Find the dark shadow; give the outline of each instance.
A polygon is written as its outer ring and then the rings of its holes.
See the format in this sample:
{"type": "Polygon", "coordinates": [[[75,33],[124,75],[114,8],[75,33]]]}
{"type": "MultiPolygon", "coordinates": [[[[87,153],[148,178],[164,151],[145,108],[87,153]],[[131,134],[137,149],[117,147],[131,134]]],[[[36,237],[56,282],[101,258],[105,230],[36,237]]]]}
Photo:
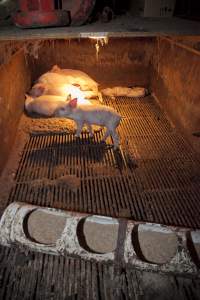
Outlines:
{"type": "Polygon", "coordinates": [[[187,240],[187,247],[191,256],[192,259],[195,264],[196,264],[199,269],[200,267],[200,260],[199,258],[193,242],[192,239],[191,232],[187,232],[186,234],[187,240]]]}
{"type": "Polygon", "coordinates": [[[153,265],[153,262],[148,261],[143,254],[143,253],[140,246],[139,237],[138,231],[139,227],[139,225],[138,225],[134,226],[134,227],[132,231],[131,238],[132,242],[135,252],[139,259],[143,261],[148,263],[152,263],[153,265]]]}
{"type": "Polygon", "coordinates": [[[89,134],[85,134],[80,138],[75,138],[73,134],[41,134],[35,135],[34,133],[34,137],[38,138],[38,143],[36,140],[35,144],[39,144],[39,146],[33,147],[37,149],[31,149],[31,145],[26,159],[36,164],[44,163],[42,162],[47,162],[66,161],[64,160],[71,161],[84,161],[88,163],[92,163],[101,162],[104,158],[106,153],[111,147],[104,143],[100,143],[89,137],[89,134]],[[44,147],[43,144],[43,139],[46,139],[44,147]],[[60,140],[58,142],[57,136],[60,140]]]}
{"type": "Polygon", "coordinates": [[[116,165],[117,168],[121,171],[125,168],[126,164],[125,163],[124,158],[120,149],[117,149],[113,151],[114,156],[116,165]]]}
{"type": "Polygon", "coordinates": [[[139,166],[136,164],[136,160],[133,159],[129,154],[124,151],[123,151],[120,149],[115,149],[117,150],[113,150],[114,155],[116,164],[116,167],[121,171],[125,169],[133,170],[137,168],[139,166]]]}

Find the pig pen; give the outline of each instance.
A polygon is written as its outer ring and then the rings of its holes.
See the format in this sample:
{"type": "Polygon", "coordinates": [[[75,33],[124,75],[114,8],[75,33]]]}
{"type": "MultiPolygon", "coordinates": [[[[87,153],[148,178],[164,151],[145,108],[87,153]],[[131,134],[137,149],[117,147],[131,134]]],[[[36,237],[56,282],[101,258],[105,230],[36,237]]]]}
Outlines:
{"type": "MultiPolygon", "coordinates": [[[[181,227],[200,228],[200,170],[199,166],[200,138],[200,117],[199,93],[200,64],[199,39],[195,37],[136,37],[134,38],[110,38],[107,43],[100,43],[100,52],[96,52],[96,39],[47,40],[19,42],[5,42],[1,44],[2,62],[0,73],[1,106],[0,113],[0,135],[2,142],[0,153],[1,179],[0,207],[2,212],[12,202],[22,202],[40,206],[92,214],[181,227]],[[30,88],[33,82],[43,73],[48,71],[54,64],[67,68],[82,70],[96,80],[102,88],[116,86],[141,86],[148,89],[149,94],[143,98],[116,97],[115,99],[104,97],[104,104],[115,108],[123,117],[118,130],[121,141],[120,149],[116,152],[111,145],[110,138],[105,145],[100,143],[104,131],[96,130],[93,140],[85,130],[78,140],[74,135],[74,122],[64,119],[32,118],[24,114],[24,95],[30,88]]],[[[17,296],[32,299],[54,297],[65,300],[67,294],[74,299],[110,299],[118,292],[126,299],[140,295],[147,289],[149,298],[157,289],[164,300],[166,290],[173,290],[171,297],[187,297],[191,295],[198,300],[199,282],[172,276],[164,277],[126,268],[117,278],[115,265],[97,263],[66,257],[55,257],[45,254],[32,253],[20,246],[15,249],[1,248],[1,299],[17,296]],[[28,272],[22,275],[23,270],[30,270],[31,276],[28,272]],[[113,281],[120,291],[115,291],[113,281]],[[156,281],[156,287],[151,287],[156,281]]],[[[93,243],[95,244],[95,227],[92,233],[90,227],[90,235],[94,237],[93,243]]]]}

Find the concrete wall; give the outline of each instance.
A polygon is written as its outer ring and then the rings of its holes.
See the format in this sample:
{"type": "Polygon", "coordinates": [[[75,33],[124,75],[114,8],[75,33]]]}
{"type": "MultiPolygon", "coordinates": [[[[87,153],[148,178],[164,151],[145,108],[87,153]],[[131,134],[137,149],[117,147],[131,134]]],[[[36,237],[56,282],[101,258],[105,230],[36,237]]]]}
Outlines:
{"type": "Polygon", "coordinates": [[[2,170],[8,156],[11,148],[13,144],[19,120],[24,108],[24,95],[30,85],[30,76],[29,69],[26,64],[23,53],[19,52],[14,54],[9,62],[0,66],[0,139],[1,143],[0,150],[0,174],[2,170]]]}
{"type": "Polygon", "coordinates": [[[39,52],[39,59],[31,59],[31,67],[34,81],[37,77],[51,68],[54,64],[58,64],[61,68],[70,68],[79,69],[86,72],[104,86],[119,84],[148,86],[150,81],[150,70],[149,65],[151,64],[154,44],[154,38],[135,38],[133,39],[126,38],[122,39],[110,39],[107,44],[102,47],[99,42],[100,49],[98,62],[97,60],[95,46],[96,40],[91,39],[73,40],[70,41],[66,40],[48,41],[44,43],[39,52]]]}
{"type": "MultiPolygon", "coordinates": [[[[175,39],[158,38],[154,56],[154,65],[151,78],[152,90],[155,94],[163,107],[174,122],[187,137],[197,151],[200,151],[200,139],[193,136],[193,133],[200,132],[200,51],[196,50],[191,44],[191,46],[184,43],[184,37],[182,37],[182,41],[177,42],[175,39]]],[[[195,43],[195,37],[193,37],[194,41],[193,46],[195,43]]]]}

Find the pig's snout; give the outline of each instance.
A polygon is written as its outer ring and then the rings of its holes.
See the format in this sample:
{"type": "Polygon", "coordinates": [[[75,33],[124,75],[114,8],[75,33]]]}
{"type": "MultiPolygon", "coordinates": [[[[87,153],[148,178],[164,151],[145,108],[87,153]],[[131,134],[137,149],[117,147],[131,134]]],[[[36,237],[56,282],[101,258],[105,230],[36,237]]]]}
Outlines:
{"type": "Polygon", "coordinates": [[[55,109],[54,116],[56,117],[60,117],[60,109],[56,110],[55,109]]]}

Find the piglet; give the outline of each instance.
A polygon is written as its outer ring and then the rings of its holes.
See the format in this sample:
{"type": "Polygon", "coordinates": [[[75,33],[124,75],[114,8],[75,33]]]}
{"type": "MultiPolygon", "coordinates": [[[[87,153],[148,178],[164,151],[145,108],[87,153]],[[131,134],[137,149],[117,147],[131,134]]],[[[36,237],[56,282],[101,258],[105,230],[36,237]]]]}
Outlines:
{"type": "Polygon", "coordinates": [[[74,120],[77,126],[76,136],[80,136],[81,131],[84,124],[86,124],[88,128],[91,136],[93,135],[92,130],[92,125],[97,125],[101,126],[106,127],[106,131],[102,141],[104,141],[111,135],[114,141],[114,146],[116,149],[119,145],[119,137],[116,131],[116,129],[120,123],[121,117],[113,108],[107,106],[99,105],[77,105],[77,100],[76,98],[69,101],[63,106],[58,108],[55,113],[55,117],[65,117],[74,120]]]}
{"type": "Polygon", "coordinates": [[[57,110],[57,109],[64,108],[67,100],[68,101],[69,101],[68,98],[59,96],[48,95],[44,95],[34,98],[28,95],[26,95],[25,106],[26,111],[29,113],[36,113],[41,115],[44,116],[50,117],[54,115],[57,110]]]}

